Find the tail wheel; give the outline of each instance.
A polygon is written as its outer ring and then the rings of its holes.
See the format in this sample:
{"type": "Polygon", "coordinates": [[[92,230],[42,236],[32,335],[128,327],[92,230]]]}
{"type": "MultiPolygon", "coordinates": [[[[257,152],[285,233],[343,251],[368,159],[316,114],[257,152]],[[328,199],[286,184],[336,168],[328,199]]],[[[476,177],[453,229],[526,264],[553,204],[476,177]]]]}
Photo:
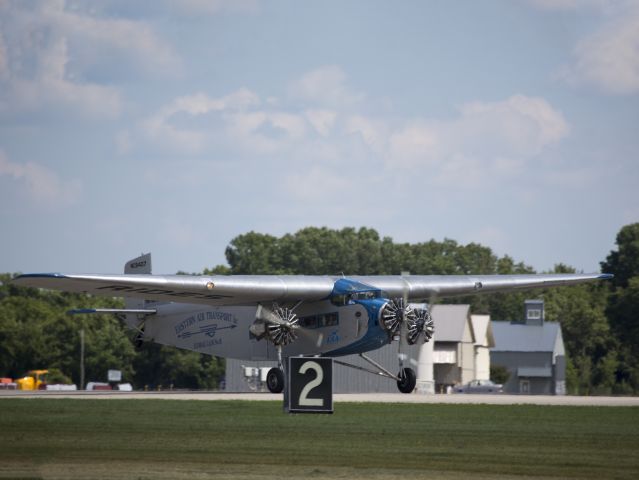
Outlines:
{"type": "Polygon", "coordinates": [[[282,370],[274,367],[269,370],[267,374],[266,381],[267,387],[271,393],[281,393],[283,390],[285,381],[284,374],[282,370]]]}
{"type": "Polygon", "coordinates": [[[397,382],[397,385],[400,392],[405,393],[412,393],[416,386],[416,375],[415,371],[410,368],[402,368],[398,375],[399,379],[397,382]]]}

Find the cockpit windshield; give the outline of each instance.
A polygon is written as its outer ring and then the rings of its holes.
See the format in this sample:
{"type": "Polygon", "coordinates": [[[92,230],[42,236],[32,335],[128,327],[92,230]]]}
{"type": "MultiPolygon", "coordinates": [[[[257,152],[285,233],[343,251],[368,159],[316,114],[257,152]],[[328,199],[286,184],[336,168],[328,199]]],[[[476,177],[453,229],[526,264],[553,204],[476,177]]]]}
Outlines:
{"type": "Polygon", "coordinates": [[[357,301],[374,299],[381,297],[381,290],[369,285],[353,280],[342,278],[335,282],[334,288],[330,298],[332,303],[339,306],[347,305],[357,301]]]}

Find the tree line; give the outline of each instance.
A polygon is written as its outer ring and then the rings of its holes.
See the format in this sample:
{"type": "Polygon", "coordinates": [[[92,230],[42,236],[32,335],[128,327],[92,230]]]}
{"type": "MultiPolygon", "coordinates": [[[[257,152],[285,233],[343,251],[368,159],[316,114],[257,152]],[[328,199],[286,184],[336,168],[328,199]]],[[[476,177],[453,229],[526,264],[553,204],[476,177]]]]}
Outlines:
{"type": "MultiPolygon", "coordinates": [[[[79,384],[79,330],[84,329],[86,341],[86,379],[105,380],[107,368],[122,369],[123,377],[136,387],[215,388],[224,377],[224,360],[146,342],[138,351],[133,346],[133,335],[115,317],[107,315],[70,316],[65,313],[70,308],[94,307],[117,308],[123,306],[120,300],[18,287],[9,282],[11,275],[4,274],[0,288],[0,376],[16,377],[30,369],[43,367],[56,368],[79,384]]],[[[512,320],[523,316],[523,301],[528,298],[543,298],[546,306],[546,320],[561,322],[567,355],[567,389],[573,394],[630,394],[639,392],[639,328],[635,319],[639,310],[639,223],[623,226],[617,237],[617,247],[601,263],[602,271],[615,274],[614,281],[541,290],[473,296],[446,300],[450,302],[471,304],[472,312],[490,314],[494,320],[512,320]]],[[[412,274],[504,274],[535,273],[533,268],[508,256],[498,257],[488,247],[473,243],[462,245],[451,239],[418,243],[397,243],[369,228],[349,228],[337,229],[309,227],[280,237],[254,232],[239,235],[230,242],[225,253],[228,264],[205,269],[204,275],[223,274],[393,275],[408,271],[412,274]]],[[[574,272],[573,268],[559,263],[553,270],[556,274],[574,272]]]]}

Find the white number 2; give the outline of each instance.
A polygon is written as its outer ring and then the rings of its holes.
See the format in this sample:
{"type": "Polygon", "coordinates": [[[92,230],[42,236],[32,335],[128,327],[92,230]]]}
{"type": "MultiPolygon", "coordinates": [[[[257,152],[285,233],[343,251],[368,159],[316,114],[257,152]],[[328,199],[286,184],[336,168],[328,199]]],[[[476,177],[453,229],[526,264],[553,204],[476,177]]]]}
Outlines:
{"type": "Polygon", "coordinates": [[[322,398],[307,398],[310,391],[321,384],[323,380],[323,371],[321,366],[317,362],[311,361],[307,361],[300,366],[299,373],[304,374],[310,369],[316,371],[316,378],[308,383],[302,390],[300,395],[299,404],[301,406],[323,406],[324,402],[322,398]]]}

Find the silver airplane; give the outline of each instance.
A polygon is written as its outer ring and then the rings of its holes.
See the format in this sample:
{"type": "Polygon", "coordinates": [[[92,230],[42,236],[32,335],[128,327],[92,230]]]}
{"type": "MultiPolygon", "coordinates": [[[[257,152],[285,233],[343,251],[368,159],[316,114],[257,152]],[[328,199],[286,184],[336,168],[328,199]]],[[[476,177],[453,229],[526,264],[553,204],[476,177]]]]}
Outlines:
{"type": "Polygon", "coordinates": [[[417,384],[414,369],[403,365],[402,355],[398,355],[399,373],[395,374],[383,368],[364,354],[397,340],[400,353],[404,345],[430,341],[435,330],[428,306],[435,299],[455,296],[567,285],[612,278],[610,274],[455,275],[355,276],[252,275],[214,276],[151,275],[151,254],[146,254],[125,263],[124,274],[76,274],[42,273],[20,275],[13,280],[17,285],[125,298],[125,309],[94,309],[74,310],[69,313],[112,313],[122,318],[128,327],[137,331],[136,344],[149,341],[221,357],[250,360],[277,360],[278,366],[269,370],[266,383],[271,392],[278,393],[284,390],[283,358],[302,355],[335,357],[358,354],[373,366],[373,370],[347,365],[395,380],[401,393],[411,393],[417,384]]]}

